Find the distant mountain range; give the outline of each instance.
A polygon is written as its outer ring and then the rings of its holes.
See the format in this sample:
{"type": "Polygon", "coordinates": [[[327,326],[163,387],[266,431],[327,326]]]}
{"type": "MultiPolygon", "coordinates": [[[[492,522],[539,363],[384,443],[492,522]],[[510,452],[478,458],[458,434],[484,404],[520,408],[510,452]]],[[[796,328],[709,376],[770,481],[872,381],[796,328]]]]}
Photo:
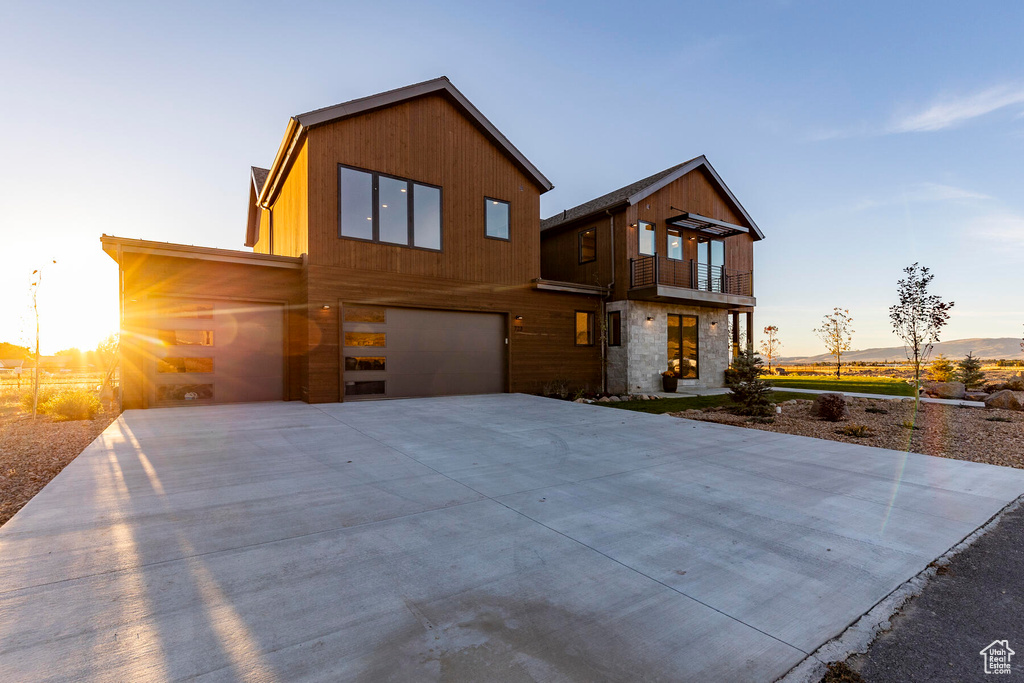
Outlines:
{"type": "MultiPolygon", "coordinates": [[[[1021,359],[1021,338],[972,338],[935,343],[931,358],[940,353],[953,359],[963,358],[969,351],[976,357],[983,359],[1021,359]]],[[[890,360],[906,360],[904,347],[899,346],[851,351],[843,354],[843,361],[861,361],[874,362],[890,360]]],[[[813,356],[782,357],[778,361],[785,364],[804,364],[834,361],[833,357],[826,353],[813,356]]]]}

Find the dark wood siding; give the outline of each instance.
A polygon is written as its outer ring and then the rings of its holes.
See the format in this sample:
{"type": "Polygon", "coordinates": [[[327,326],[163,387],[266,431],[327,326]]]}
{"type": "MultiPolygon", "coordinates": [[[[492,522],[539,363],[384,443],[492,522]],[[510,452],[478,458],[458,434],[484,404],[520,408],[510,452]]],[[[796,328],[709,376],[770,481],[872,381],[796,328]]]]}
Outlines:
{"type": "MultiPolygon", "coordinates": [[[[657,254],[665,255],[668,235],[665,220],[680,213],[672,207],[746,227],[751,227],[734,207],[728,197],[702,167],[689,173],[636,204],[613,211],[615,248],[614,285],[611,300],[626,299],[630,281],[630,260],[638,256],[638,221],[644,220],[655,224],[657,254]]],[[[614,281],[607,266],[609,258],[607,237],[608,215],[589,217],[542,233],[542,272],[545,279],[588,284],[606,285],[614,281]],[[579,265],[576,243],[578,232],[593,225],[598,225],[598,262],[579,265]]],[[[726,238],[726,267],[731,270],[753,271],[753,240],[748,234],[726,238]]],[[[697,233],[683,230],[683,260],[696,260],[696,240],[687,239],[697,233]]]]}
{"type": "Polygon", "coordinates": [[[309,130],[309,255],[311,264],[363,269],[369,279],[381,273],[405,274],[483,283],[522,284],[540,276],[539,237],[539,189],[500,149],[495,146],[443,96],[430,96],[309,130]],[[442,248],[440,252],[340,239],[338,235],[338,167],[340,163],[442,187],[442,248]],[[485,196],[511,202],[511,240],[505,241],[484,238],[485,196]]]}
{"type": "Polygon", "coordinates": [[[144,380],[143,361],[147,341],[156,335],[149,316],[155,299],[170,297],[279,302],[286,305],[288,334],[286,399],[299,399],[304,380],[304,369],[301,357],[305,346],[303,330],[305,325],[300,305],[303,300],[300,286],[301,270],[132,253],[124,253],[123,260],[125,279],[121,379],[125,409],[148,407],[144,380]]]}
{"type": "Polygon", "coordinates": [[[332,402],[340,400],[343,375],[340,359],[339,302],[394,306],[504,313],[508,317],[509,341],[509,389],[514,392],[539,392],[552,380],[567,379],[576,387],[588,386],[595,390],[601,387],[600,347],[574,347],[574,310],[591,310],[599,314],[601,305],[598,297],[537,291],[527,284],[507,286],[419,276],[378,274],[369,278],[364,271],[311,265],[309,269],[309,402],[332,402]],[[514,320],[521,314],[523,321],[514,320]]]}

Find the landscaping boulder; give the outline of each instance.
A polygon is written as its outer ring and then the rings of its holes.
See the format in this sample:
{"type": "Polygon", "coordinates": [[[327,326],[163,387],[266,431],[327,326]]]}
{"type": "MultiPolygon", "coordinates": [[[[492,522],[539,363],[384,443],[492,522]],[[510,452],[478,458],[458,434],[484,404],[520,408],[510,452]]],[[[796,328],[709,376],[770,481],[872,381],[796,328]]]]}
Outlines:
{"type": "Polygon", "coordinates": [[[965,395],[966,389],[965,384],[958,382],[932,382],[925,385],[925,393],[936,398],[949,399],[963,399],[965,395]]]}
{"type": "Polygon", "coordinates": [[[1022,410],[1021,396],[1022,392],[1015,392],[1008,390],[1002,390],[990,395],[985,401],[986,407],[1010,410],[1022,410]]]}
{"type": "Polygon", "coordinates": [[[818,395],[814,400],[810,411],[812,415],[821,418],[832,421],[837,421],[849,417],[849,407],[845,396],[840,393],[823,393],[818,395]]]}

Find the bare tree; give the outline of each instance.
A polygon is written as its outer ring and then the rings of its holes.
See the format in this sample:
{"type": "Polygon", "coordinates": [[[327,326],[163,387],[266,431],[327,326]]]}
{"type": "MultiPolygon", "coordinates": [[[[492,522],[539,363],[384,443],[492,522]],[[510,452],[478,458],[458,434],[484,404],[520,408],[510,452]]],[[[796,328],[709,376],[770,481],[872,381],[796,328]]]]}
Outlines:
{"type": "Polygon", "coordinates": [[[928,288],[934,276],[927,267],[921,267],[917,262],[903,269],[907,276],[897,282],[899,304],[889,307],[890,319],[894,332],[904,343],[907,358],[913,363],[916,397],[920,394],[921,367],[931,353],[934,343],[938,342],[941,329],[947,324],[954,302],[944,302],[939,296],[928,293],[928,288]]]}
{"type": "Polygon", "coordinates": [[[825,344],[829,354],[836,358],[837,364],[836,377],[841,378],[841,360],[842,354],[850,350],[852,343],[852,335],[855,331],[851,327],[853,320],[849,314],[849,310],[835,307],[832,313],[824,316],[821,327],[815,329],[814,331],[825,344]]]}
{"type": "Polygon", "coordinates": [[[776,359],[781,348],[782,344],[778,337],[778,326],[770,325],[764,328],[763,332],[765,336],[761,343],[761,354],[768,362],[768,372],[771,373],[773,359],[776,359]]]}
{"type": "MultiPolygon", "coordinates": [[[[41,363],[40,346],[40,331],[38,301],[38,289],[42,280],[42,267],[31,272],[34,277],[30,285],[34,318],[35,322],[35,362],[33,392],[33,405],[32,416],[34,420],[37,416],[38,408],[39,376],[41,363]]],[[[56,264],[55,259],[51,263],[56,264]]]]}

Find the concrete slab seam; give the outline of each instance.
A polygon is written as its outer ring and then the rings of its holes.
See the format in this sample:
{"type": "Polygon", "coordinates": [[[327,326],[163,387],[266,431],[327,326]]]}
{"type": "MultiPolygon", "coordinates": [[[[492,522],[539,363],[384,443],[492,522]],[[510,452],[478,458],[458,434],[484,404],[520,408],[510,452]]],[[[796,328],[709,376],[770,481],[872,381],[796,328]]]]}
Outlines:
{"type": "Polygon", "coordinates": [[[1024,502],[1023,494],[1002,508],[982,525],[874,605],[871,609],[846,628],[842,633],[822,645],[783,676],[777,679],[777,683],[817,683],[825,673],[828,664],[845,660],[852,655],[865,653],[877,636],[891,628],[890,620],[908,601],[922,593],[939,568],[948,565],[954,557],[965,550],[1001,522],[1003,516],[1019,508],[1024,502]]]}

